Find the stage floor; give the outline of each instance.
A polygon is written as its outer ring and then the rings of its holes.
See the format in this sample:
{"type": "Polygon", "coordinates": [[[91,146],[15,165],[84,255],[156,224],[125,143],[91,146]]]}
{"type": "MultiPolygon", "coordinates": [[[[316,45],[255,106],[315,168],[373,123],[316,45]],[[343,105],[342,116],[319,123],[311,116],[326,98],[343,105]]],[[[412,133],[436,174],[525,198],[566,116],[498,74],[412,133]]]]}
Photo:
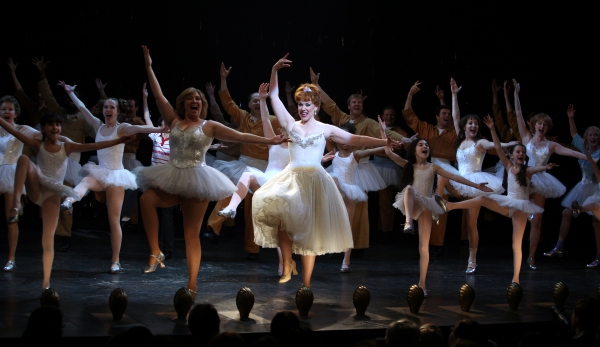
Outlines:
{"type": "MultiPolygon", "coordinates": [[[[407,317],[423,323],[451,326],[459,319],[472,318],[483,324],[533,323],[550,321],[552,316],[553,288],[558,281],[566,282],[570,291],[566,306],[568,313],[578,297],[596,296],[596,288],[600,280],[600,269],[587,269],[584,257],[574,249],[563,258],[538,257],[538,271],[531,271],[523,264],[521,279],[524,296],[517,312],[510,312],[506,297],[506,289],[512,277],[511,229],[493,233],[481,230],[477,275],[465,275],[469,246],[457,241],[445,245],[443,256],[431,257],[427,286],[430,293],[417,316],[409,312],[406,299],[407,289],[418,281],[418,265],[417,236],[396,233],[393,241],[373,242],[362,257],[352,259],[351,274],[339,274],[342,254],[317,257],[312,286],[314,303],[307,318],[303,319],[314,331],[338,330],[383,329],[392,321],[407,317]],[[372,296],[366,317],[356,318],[352,300],[353,291],[360,285],[367,286],[372,296]],[[458,301],[459,286],[467,282],[475,288],[476,296],[471,312],[461,312],[458,301]]],[[[186,284],[187,273],[183,239],[176,239],[174,257],[166,262],[166,268],[144,276],[141,272],[147,261],[148,249],[145,234],[141,232],[124,234],[121,256],[122,274],[109,275],[110,255],[109,233],[103,230],[83,229],[80,224],[74,232],[72,249],[64,254],[56,252],[51,284],[59,293],[65,318],[63,337],[108,336],[135,325],[144,325],[154,333],[174,335],[189,334],[185,321],[177,321],[173,303],[173,294],[186,284]],[[129,305],[122,321],[112,321],[107,298],[115,288],[124,288],[129,298],[129,305]]],[[[278,285],[276,249],[263,249],[258,260],[247,260],[243,247],[243,233],[239,229],[233,237],[223,238],[217,246],[203,240],[203,251],[196,303],[212,303],[221,315],[222,329],[240,332],[268,332],[271,318],[282,309],[297,312],[294,295],[301,285],[301,276],[294,276],[290,282],[278,285]],[[244,286],[250,287],[255,294],[255,304],[249,320],[241,322],[235,305],[236,293],[244,286]]],[[[39,224],[22,222],[15,272],[0,274],[0,338],[21,336],[26,326],[29,313],[39,306],[42,277],[41,245],[39,224]]],[[[1,252],[3,265],[6,252],[6,233],[2,232],[1,252]]],[[[103,225],[87,221],[84,225],[103,225]]],[[[501,228],[510,227],[510,223],[502,223],[501,228]]],[[[301,272],[300,259],[295,256],[296,261],[301,272]]]]}

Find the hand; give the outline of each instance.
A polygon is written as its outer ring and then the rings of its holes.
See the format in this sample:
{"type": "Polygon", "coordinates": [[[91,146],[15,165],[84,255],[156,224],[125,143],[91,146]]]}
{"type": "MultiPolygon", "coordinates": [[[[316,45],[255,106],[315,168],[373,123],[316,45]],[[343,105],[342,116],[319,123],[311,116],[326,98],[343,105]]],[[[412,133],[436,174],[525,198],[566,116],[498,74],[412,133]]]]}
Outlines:
{"type": "Polygon", "coordinates": [[[520,84],[516,81],[517,80],[513,78],[512,81],[513,81],[513,85],[515,89],[515,94],[518,94],[520,91],[520,84]]]}
{"type": "Polygon", "coordinates": [[[403,145],[407,145],[411,143],[418,137],[418,133],[417,133],[411,137],[403,137],[400,141],[403,145]]]}
{"type": "Polygon", "coordinates": [[[226,79],[230,73],[232,69],[231,65],[228,69],[226,69],[224,64],[222,61],[220,68],[220,73],[221,79],[226,79]]]}
{"type": "Polygon", "coordinates": [[[209,150],[217,150],[221,148],[227,148],[227,146],[222,144],[223,143],[218,143],[211,145],[209,148],[209,150]]]}
{"type": "Polygon", "coordinates": [[[273,67],[273,70],[278,70],[284,67],[289,67],[292,61],[287,59],[287,58],[289,54],[288,52],[286,55],[277,61],[273,67]]]}
{"type": "Polygon", "coordinates": [[[318,74],[313,71],[312,67],[310,67],[310,75],[311,83],[318,85],[318,84],[320,77],[320,73],[318,73],[318,74]]]}
{"type": "Polygon", "coordinates": [[[131,143],[135,141],[136,137],[136,136],[134,133],[133,135],[121,136],[120,139],[120,143],[131,143]]]}
{"type": "Polygon", "coordinates": [[[503,84],[503,87],[505,96],[508,96],[510,92],[510,85],[509,87],[508,82],[506,79],[503,84]]]}
{"type": "Polygon", "coordinates": [[[458,87],[454,79],[452,78],[451,77],[450,84],[451,86],[451,90],[452,94],[458,94],[462,88],[462,86],[460,87],[458,87]]]}
{"type": "Polygon", "coordinates": [[[148,97],[147,84],[148,83],[143,83],[143,87],[142,90],[143,96],[147,98],[148,97]]]}
{"type": "Polygon", "coordinates": [[[108,83],[105,83],[103,84],[100,78],[96,78],[95,81],[96,86],[99,91],[103,91],[105,88],[107,84],[108,83]]]}
{"type": "Polygon", "coordinates": [[[549,163],[548,165],[547,163],[546,170],[550,170],[554,168],[554,167],[558,167],[560,165],[553,163],[549,163]]]}
{"type": "Polygon", "coordinates": [[[295,86],[290,86],[290,84],[288,80],[287,82],[286,80],[285,89],[286,94],[291,94],[294,90],[295,86]]]}
{"type": "Polygon", "coordinates": [[[262,83],[259,88],[259,97],[262,101],[262,99],[266,99],[269,95],[269,83],[262,83]]]}
{"type": "Polygon", "coordinates": [[[494,94],[496,94],[501,90],[499,86],[497,84],[495,79],[493,80],[492,81],[492,89],[494,94]]]}
{"type": "Polygon", "coordinates": [[[43,56],[39,59],[34,57],[32,60],[32,64],[36,66],[38,70],[39,71],[41,72],[45,70],[47,66],[50,62],[44,62],[44,58],[43,56]]]}
{"type": "Polygon", "coordinates": [[[144,59],[146,67],[150,67],[152,64],[152,60],[150,56],[150,51],[146,46],[142,45],[143,52],[144,56],[144,59]]]}
{"type": "Polygon", "coordinates": [[[409,95],[413,95],[420,91],[420,88],[418,86],[422,83],[418,80],[417,80],[414,85],[410,88],[409,93],[409,95]]]}
{"type": "Polygon", "coordinates": [[[403,147],[404,144],[400,141],[393,140],[391,137],[387,136],[387,146],[391,149],[393,150],[400,147],[403,147]]]}
{"type": "Polygon", "coordinates": [[[568,106],[567,113],[568,118],[574,118],[575,113],[576,111],[573,104],[571,104],[568,106]]]}
{"type": "Polygon", "coordinates": [[[291,139],[290,139],[286,137],[282,134],[280,134],[270,139],[271,140],[271,144],[280,144],[284,142],[292,142],[291,139]]]}
{"type": "Polygon", "coordinates": [[[517,145],[518,144],[520,143],[517,141],[511,141],[507,143],[507,147],[512,147],[517,145]]]}
{"type": "Polygon", "coordinates": [[[330,161],[334,159],[335,157],[335,153],[332,151],[327,153],[322,157],[321,161],[322,163],[330,161]]]}
{"type": "Polygon", "coordinates": [[[443,100],[444,98],[444,93],[443,89],[440,88],[439,85],[437,85],[434,91],[438,99],[443,100]]]}
{"type": "Polygon", "coordinates": [[[211,82],[207,82],[205,86],[206,91],[209,96],[212,95],[214,95],[214,87],[212,83],[211,82]]]}
{"type": "Polygon", "coordinates": [[[491,130],[493,131],[494,127],[494,122],[491,116],[488,114],[483,120],[484,124],[491,130]]]}
{"type": "Polygon", "coordinates": [[[68,85],[63,81],[59,81],[57,85],[60,86],[62,86],[67,93],[72,93],[75,89],[77,85],[72,86],[68,85]]]}
{"type": "Polygon", "coordinates": [[[493,192],[493,190],[485,185],[489,184],[486,182],[481,183],[477,184],[477,189],[478,189],[485,192],[493,192]]]}
{"type": "Polygon", "coordinates": [[[7,63],[11,71],[11,72],[15,72],[18,65],[18,63],[16,64],[15,65],[12,59],[12,57],[9,57],[7,63]]]}
{"type": "Polygon", "coordinates": [[[363,90],[361,89],[355,94],[358,94],[362,96],[363,103],[367,98],[367,95],[365,95],[363,94],[363,90]]]}

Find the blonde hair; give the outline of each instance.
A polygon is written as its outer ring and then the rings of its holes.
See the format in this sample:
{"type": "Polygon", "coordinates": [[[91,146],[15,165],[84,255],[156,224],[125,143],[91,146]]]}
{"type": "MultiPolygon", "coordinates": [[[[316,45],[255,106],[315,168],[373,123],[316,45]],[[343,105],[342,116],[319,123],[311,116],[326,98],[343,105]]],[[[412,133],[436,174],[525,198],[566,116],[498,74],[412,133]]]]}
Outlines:
{"type": "Polygon", "coordinates": [[[202,107],[200,115],[200,119],[205,119],[208,111],[208,103],[206,98],[202,91],[196,88],[191,87],[186,89],[177,97],[176,102],[176,112],[180,119],[185,119],[185,110],[184,103],[187,97],[194,93],[198,93],[202,101],[202,107]]]}
{"type": "Polygon", "coordinates": [[[539,113],[531,117],[530,121],[532,125],[534,125],[541,121],[546,123],[548,126],[548,132],[553,126],[553,122],[549,115],[548,115],[545,113],[539,113]]]}
{"type": "Polygon", "coordinates": [[[314,105],[320,106],[321,102],[320,97],[321,93],[321,89],[316,85],[311,83],[306,83],[308,84],[303,84],[298,87],[294,95],[295,101],[298,102],[302,99],[310,99],[314,105]]]}

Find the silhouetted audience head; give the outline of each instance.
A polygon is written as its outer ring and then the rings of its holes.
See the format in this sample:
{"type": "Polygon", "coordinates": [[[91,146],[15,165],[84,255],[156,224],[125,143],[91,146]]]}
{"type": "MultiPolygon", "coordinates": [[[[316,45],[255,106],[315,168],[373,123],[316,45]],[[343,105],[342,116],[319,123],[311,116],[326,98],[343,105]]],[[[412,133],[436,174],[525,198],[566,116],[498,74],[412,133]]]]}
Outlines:
{"type": "Polygon", "coordinates": [[[212,304],[198,304],[193,307],[190,312],[188,318],[188,328],[193,336],[200,345],[206,345],[210,339],[219,334],[220,328],[220,319],[216,310],[212,304]]]}
{"type": "Polygon", "coordinates": [[[390,347],[403,346],[410,347],[414,346],[418,346],[420,337],[419,328],[415,323],[407,319],[401,319],[391,323],[388,327],[386,331],[385,342],[386,340],[386,346],[390,347]]]}
{"type": "Polygon", "coordinates": [[[446,341],[442,332],[440,328],[433,324],[424,324],[419,328],[420,336],[420,345],[423,347],[443,347],[447,345],[446,341]]]}
{"type": "Polygon", "coordinates": [[[290,311],[283,311],[276,313],[272,320],[270,327],[270,331],[273,336],[279,340],[283,342],[292,330],[296,330],[300,328],[300,321],[297,315],[290,311]]]}
{"type": "Polygon", "coordinates": [[[220,334],[212,338],[208,344],[208,347],[245,347],[245,343],[243,339],[240,334],[235,332],[228,331],[220,334]]]}
{"type": "Polygon", "coordinates": [[[46,339],[53,339],[62,337],[63,315],[61,309],[54,306],[43,306],[34,310],[30,315],[27,327],[23,333],[23,338],[46,339]]]}
{"type": "Polygon", "coordinates": [[[150,345],[154,337],[148,328],[141,326],[135,326],[127,330],[119,333],[118,333],[111,337],[107,343],[107,347],[128,347],[136,345],[142,346],[145,345],[150,345]]]}
{"type": "Polygon", "coordinates": [[[254,342],[251,346],[252,347],[283,347],[283,344],[277,339],[273,336],[269,335],[264,335],[254,342]]]}
{"type": "Polygon", "coordinates": [[[472,320],[468,319],[465,319],[460,321],[453,327],[449,337],[448,343],[452,346],[458,339],[471,341],[482,346],[488,345],[488,341],[483,332],[480,324],[472,320]]]}
{"type": "Polygon", "coordinates": [[[571,319],[571,325],[574,332],[579,333],[584,331],[589,332],[595,332],[600,324],[600,303],[597,299],[591,298],[584,298],[577,301],[574,307],[571,319]]]}

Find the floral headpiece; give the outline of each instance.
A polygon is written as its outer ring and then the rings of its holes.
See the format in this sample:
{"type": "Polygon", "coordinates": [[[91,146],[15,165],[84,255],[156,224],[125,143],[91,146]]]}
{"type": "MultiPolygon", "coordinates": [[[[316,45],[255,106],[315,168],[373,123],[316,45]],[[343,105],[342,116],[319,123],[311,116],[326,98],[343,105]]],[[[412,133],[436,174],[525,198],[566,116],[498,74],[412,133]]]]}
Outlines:
{"type": "Polygon", "coordinates": [[[308,93],[313,91],[307,86],[305,86],[302,91],[305,93],[308,93]]]}

